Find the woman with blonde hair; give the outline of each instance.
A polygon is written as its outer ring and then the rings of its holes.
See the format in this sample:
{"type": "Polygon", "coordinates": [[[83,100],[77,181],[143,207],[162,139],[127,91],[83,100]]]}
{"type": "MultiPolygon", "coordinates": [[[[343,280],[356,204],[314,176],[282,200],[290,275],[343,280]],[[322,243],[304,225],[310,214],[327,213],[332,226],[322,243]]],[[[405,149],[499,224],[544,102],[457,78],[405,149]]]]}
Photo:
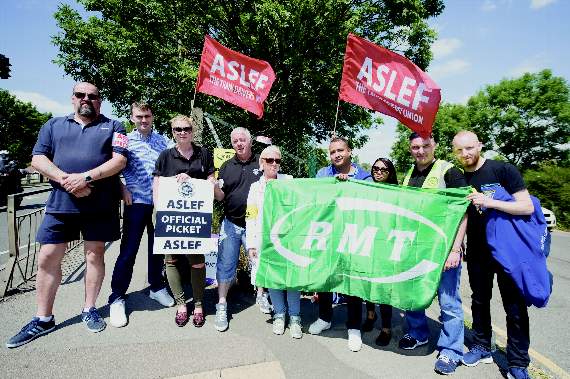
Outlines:
{"type": "MultiPolygon", "coordinates": [[[[262,227],[261,222],[263,218],[263,206],[265,190],[268,181],[276,179],[292,179],[290,175],[279,174],[280,165],[282,160],[280,150],[277,146],[271,145],[263,150],[260,155],[259,165],[263,173],[262,177],[256,182],[252,184],[248,195],[247,206],[248,211],[246,215],[246,246],[252,267],[252,283],[255,283],[255,278],[259,261],[262,227]]],[[[289,314],[290,321],[289,326],[291,337],[298,339],[302,337],[302,333],[300,313],[300,292],[291,290],[268,289],[274,309],[273,333],[280,335],[284,333],[286,312],[289,314]]]]}
{"type": "MultiPolygon", "coordinates": [[[[157,160],[154,173],[153,188],[154,203],[157,204],[156,197],[159,183],[158,178],[175,176],[178,182],[183,182],[192,178],[214,181],[214,170],[213,157],[210,151],[193,143],[193,120],[186,116],[179,115],[170,120],[173,135],[176,143],[174,147],[163,151],[157,160]]],[[[175,322],[180,328],[188,323],[189,317],[186,303],[187,299],[184,292],[180,270],[180,264],[190,264],[190,279],[194,298],[193,325],[200,328],[205,322],[202,303],[205,286],[206,269],[204,254],[192,254],[182,255],[165,255],[167,279],[177,306],[175,322]]]]}

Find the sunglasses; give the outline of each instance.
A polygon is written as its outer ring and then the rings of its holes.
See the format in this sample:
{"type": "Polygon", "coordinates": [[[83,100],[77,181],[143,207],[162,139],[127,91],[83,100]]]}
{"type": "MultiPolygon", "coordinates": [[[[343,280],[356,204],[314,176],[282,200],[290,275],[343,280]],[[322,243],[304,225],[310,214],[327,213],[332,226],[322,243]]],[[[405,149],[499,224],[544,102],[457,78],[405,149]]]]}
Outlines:
{"type": "Polygon", "coordinates": [[[192,132],[192,128],[190,127],[173,127],[172,130],[177,133],[186,132],[186,133],[190,133],[192,132]]]}
{"type": "Polygon", "coordinates": [[[100,98],[101,97],[97,94],[81,92],[74,92],[73,94],[76,98],[80,99],[84,99],[86,97],[90,100],[99,100],[100,98]]]}
{"type": "Polygon", "coordinates": [[[388,169],[383,167],[381,168],[377,166],[373,166],[372,169],[373,172],[375,172],[388,173],[389,171],[388,169]]]}
{"type": "Polygon", "coordinates": [[[279,158],[261,158],[264,159],[266,163],[270,164],[277,163],[275,164],[280,164],[282,160],[279,158]]]}

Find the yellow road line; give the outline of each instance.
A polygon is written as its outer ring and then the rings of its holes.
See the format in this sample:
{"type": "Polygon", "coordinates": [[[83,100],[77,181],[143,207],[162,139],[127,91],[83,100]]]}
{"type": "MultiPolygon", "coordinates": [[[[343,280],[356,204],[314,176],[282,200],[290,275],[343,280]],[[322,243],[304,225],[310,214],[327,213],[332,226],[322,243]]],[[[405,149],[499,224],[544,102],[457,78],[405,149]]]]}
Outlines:
{"type": "MultiPolygon", "coordinates": [[[[547,368],[553,373],[563,379],[570,379],[570,374],[551,360],[537,351],[529,347],[529,355],[535,360],[547,368]]],[[[507,333],[503,330],[492,323],[492,328],[495,333],[502,338],[503,348],[505,347],[507,338],[507,333]]],[[[472,318],[471,310],[462,303],[462,307],[465,313],[469,314],[472,318]]]]}

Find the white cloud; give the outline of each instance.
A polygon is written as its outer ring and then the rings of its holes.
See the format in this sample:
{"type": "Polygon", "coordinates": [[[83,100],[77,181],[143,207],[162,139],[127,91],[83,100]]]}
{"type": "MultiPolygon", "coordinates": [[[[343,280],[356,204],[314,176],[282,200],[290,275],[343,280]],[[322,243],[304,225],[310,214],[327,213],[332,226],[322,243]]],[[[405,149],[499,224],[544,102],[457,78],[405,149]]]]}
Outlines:
{"type": "Polygon", "coordinates": [[[533,56],[523,61],[518,65],[511,70],[510,73],[511,75],[516,77],[528,72],[532,73],[537,72],[547,67],[548,67],[548,59],[544,53],[540,53],[533,56]]]}
{"type": "Polygon", "coordinates": [[[443,38],[439,39],[433,43],[431,49],[435,59],[440,59],[447,56],[451,54],[460,47],[463,45],[460,39],[454,38],[443,38]]]}
{"type": "Polygon", "coordinates": [[[486,12],[494,11],[497,7],[496,3],[494,1],[490,0],[485,0],[482,5],[481,10],[485,11],[486,12]]]}
{"type": "Polygon", "coordinates": [[[548,5],[555,3],[557,0],[531,0],[531,3],[530,8],[533,9],[539,9],[547,6],[548,5]]]}
{"type": "Polygon", "coordinates": [[[470,68],[471,64],[463,59],[454,59],[448,61],[441,64],[434,65],[428,72],[432,78],[438,80],[450,76],[466,72],[470,68]]]}
{"type": "Polygon", "coordinates": [[[11,91],[11,93],[19,99],[26,102],[31,102],[39,111],[44,112],[51,112],[53,115],[58,116],[65,115],[73,112],[73,108],[71,103],[67,104],[62,104],[55,100],[51,99],[44,95],[36,92],[16,91],[11,91]]]}

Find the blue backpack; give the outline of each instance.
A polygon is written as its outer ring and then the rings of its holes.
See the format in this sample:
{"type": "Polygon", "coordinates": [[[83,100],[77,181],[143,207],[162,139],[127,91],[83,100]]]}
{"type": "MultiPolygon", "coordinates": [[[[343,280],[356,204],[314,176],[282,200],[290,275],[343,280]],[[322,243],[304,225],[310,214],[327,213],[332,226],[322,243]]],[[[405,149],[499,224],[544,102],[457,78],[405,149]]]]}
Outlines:
{"type": "MultiPolygon", "coordinates": [[[[546,258],[549,254],[551,237],[539,201],[536,197],[530,196],[534,206],[534,212],[528,216],[513,215],[492,209],[486,209],[486,233],[488,245],[495,260],[501,264],[505,271],[514,281],[526,300],[528,306],[532,305],[541,308],[547,305],[552,289],[552,275],[547,269],[546,258]]],[[[514,201],[513,197],[499,184],[493,184],[481,189],[487,194],[492,194],[493,199],[505,201],[514,201]]]]}

